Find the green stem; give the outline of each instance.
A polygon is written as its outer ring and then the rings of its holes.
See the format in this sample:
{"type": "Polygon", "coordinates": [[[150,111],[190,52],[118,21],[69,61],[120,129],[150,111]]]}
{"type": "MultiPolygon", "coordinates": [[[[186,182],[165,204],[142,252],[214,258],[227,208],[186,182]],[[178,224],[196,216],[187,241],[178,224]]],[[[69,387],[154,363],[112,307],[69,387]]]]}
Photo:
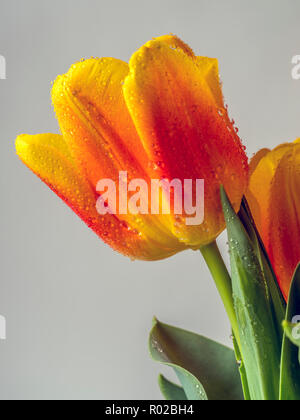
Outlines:
{"type": "Polygon", "coordinates": [[[215,241],[210,244],[203,247],[200,250],[212,275],[224,305],[230,321],[234,335],[239,347],[240,347],[240,338],[237,320],[235,311],[234,306],[232,285],[232,281],[218,247],[216,241],[215,241]]]}

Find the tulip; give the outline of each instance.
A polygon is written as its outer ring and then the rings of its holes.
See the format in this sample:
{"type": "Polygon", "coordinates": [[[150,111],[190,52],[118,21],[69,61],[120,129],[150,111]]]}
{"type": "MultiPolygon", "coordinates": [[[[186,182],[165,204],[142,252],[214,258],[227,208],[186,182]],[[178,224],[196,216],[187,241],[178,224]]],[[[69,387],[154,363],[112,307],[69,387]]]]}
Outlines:
{"type": "Polygon", "coordinates": [[[299,238],[300,224],[300,139],[292,143],[284,143],[273,150],[263,149],[256,154],[250,164],[250,176],[249,187],[246,195],[256,224],[265,246],[279,283],[280,287],[285,298],[287,300],[293,274],[300,259],[300,243],[299,238]]]}
{"type": "MultiPolygon", "coordinates": [[[[188,248],[198,249],[214,241],[225,227],[219,193],[220,185],[224,186],[233,205],[237,211],[248,183],[248,167],[247,158],[233,122],[229,119],[227,109],[224,104],[216,59],[195,56],[192,50],[177,37],[171,35],[153,39],[135,53],[128,64],[114,58],[94,58],[74,64],[67,74],[58,77],[53,86],[52,98],[62,135],[47,134],[31,136],[23,134],[17,138],[16,149],[20,159],[59,196],[112,248],[134,259],[151,260],[163,259],[188,248]],[[99,180],[109,179],[117,184],[120,172],[126,172],[128,180],[143,179],[149,186],[152,179],[179,180],[205,180],[204,222],[197,225],[186,224],[187,214],[177,215],[173,205],[169,214],[153,214],[149,213],[99,214],[95,205],[102,196],[97,187],[99,180]]],[[[196,200],[197,196],[193,190],[191,199],[196,200]]]]}

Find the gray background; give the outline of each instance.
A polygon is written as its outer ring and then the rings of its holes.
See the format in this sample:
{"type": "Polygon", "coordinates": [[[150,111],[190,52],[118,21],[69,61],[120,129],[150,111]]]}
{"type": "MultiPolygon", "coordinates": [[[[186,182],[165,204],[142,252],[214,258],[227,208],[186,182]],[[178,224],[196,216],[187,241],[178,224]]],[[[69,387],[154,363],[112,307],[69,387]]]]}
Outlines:
{"type": "MultiPolygon", "coordinates": [[[[20,133],[59,132],[50,101],[50,82],[60,73],[66,72],[71,64],[83,57],[98,56],[112,56],[127,60],[136,49],[152,37],[173,32],[190,44],[200,54],[219,58],[225,96],[250,156],[259,148],[293,140],[299,135],[300,82],[291,79],[291,57],[300,53],[299,0],[118,0],[8,0],[0,0],[0,53],[7,59],[7,81],[0,80],[1,140],[0,144],[1,226],[1,254],[0,313],[7,317],[7,342],[0,342],[0,399],[138,399],[161,398],[156,382],[158,371],[168,372],[150,360],[147,350],[147,337],[153,315],[166,322],[196,331],[230,345],[229,325],[212,281],[198,253],[186,252],[165,261],[154,263],[132,262],[109,249],[45,186],[20,163],[14,153],[14,138],[20,133]]],[[[226,239],[224,234],[221,239],[222,249],[226,250],[226,239]]]]}

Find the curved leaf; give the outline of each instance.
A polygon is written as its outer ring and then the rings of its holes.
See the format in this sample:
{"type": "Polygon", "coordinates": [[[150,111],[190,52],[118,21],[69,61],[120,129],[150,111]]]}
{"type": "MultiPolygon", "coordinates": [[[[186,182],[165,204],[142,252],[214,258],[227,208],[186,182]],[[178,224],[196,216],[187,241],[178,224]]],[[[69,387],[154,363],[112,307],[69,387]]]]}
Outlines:
{"type": "Polygon", "coordinates": [[[278,283],[277,279],[263,243],[255,224],[248,204],[246,198],[243,198],[239,214],[239,217],[245,228],[253,245],[265,279],[271,299],[270,302],[274,320],[276,327],[279,340],[281,343],[283,336],[282,323],[285,318],[286,308],[286,304],[278,283]]]}
{"type": "Polygon", "coordinates": [[[150,335],[150,352],[153,359],[172,367],[175,371],[184,389],[186,395],[189,400],[197,399],[204,400],[243,400],[243,395],[239,373],[233,350],[206,338],[184,330],[167,325],[155,320],[153,328],[150,335]]]}
{"type": "Polygon", "coordinates": [[[245,367],[251,400],[278,400],[279,390],[280,341],[277,334],[276,324],[273,317],[272,306],[266,281],[252,242],[241,221],[235,212],[223,188],[221,188],[221,196],[226,223],[230,248],[230,253],[232,276],[232,283],[236,314],[240,333],[242,362],[245,367]]]}
{"type": "Polygon", "coordinates": [[[181,387],[165,378],[163,375],[160,375],[158,379],[159,386],[162,393],[166,400],[177,401],[182,401],[187,400],[187,397],[182,387],[181,387]]]}

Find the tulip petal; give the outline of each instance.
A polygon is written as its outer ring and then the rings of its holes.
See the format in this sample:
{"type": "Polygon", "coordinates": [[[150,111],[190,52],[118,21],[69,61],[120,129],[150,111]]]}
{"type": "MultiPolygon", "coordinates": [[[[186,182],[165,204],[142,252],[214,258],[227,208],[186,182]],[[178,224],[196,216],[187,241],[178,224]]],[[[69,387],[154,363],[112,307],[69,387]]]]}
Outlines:
{"type": "Polygon", "coordinates": [[[156,38],[154,41],[163,43],[169,46],[174,49],[179,49],[196,61],[199,68],[208,85],[211,89],[217,103],[221,108],[224,107],[223,96],[220,83],[219,76],[218,60],[213,58],[205,57],[196,57],[192,49],[178,37],[174,35],[168,35],[156,38]]]}
{"type": "Polygon", "coordinates": [[[122,84],[128,72],[128,65],[120,60],[109,58],[98,59],[94,58],[74,64],[67,74],[58,77],[54,84],[52,92],[52,98],[57,117],[65,139],[73,154],[91,182],[96,186],[97,182],[104,177],[117,180],[119,170],[127,171],[136,178],[146,175],[142,165],[146,166],[147,158],[125,104],[122,92],[122,84]]]}
{"type": "MultiPolygon", "coordinates": [[[[53,86],[52,97],[57,117],[64,137],[78,166],[91,183],[94,188],[102,178],[109,179],[117,183],[119,182],[119,171],[126,171],[128,175],[128,182],[133,179],[142,179],[150,183],[148,171],[148,158],[134,126],[123,97],[122,84],[129,71],[128,64],[114,58],[94,58],[74,64],[66,75],[59,76],[53,86]]],[[[169,216],[144,215],[140,216],[133,215],[129,213],[117,216],[130,225],[132,229],[142,230],[149,238],[162,244],[163,247],[171,247],[181,251],[183,247],[171,233],[171,221],[169,216]]]]}
{"type": "Polygon", "coordinates": [[[196,57],[193,51],[190,46],[180,39],[180,38],[173,34],[168,34],[170,35],[164,35],[153,39],[154,42],[158,42],[163,43],[168,46],[175,49],[179,49],[183,51],[183,52],[191,57],[196,59],[196,57]]]}
{"type": "Polygon", "coordinates": [[[125,81],[123,88],[126,103],[145,149],[159,177],[184,179],[204,179],[207,186],[205,196],[205,220],[201,226],[187,226],[183,223],[179,230],[175,223],[172,231],[182,242],[194,247],[211,242],[225,227],[222,213],[219,192],[220,183],[224,185],[236,210],[239,208],[242,196],[246,188],[248,172],[247,159],[232,122],[229,119],[222,100],[216,60],[198,58],[188,51],[174,38],[174,42],[157,39],[149,42],[133,55],[129,65],[130,72],[125,81]]]}
{"type": "Polygon", "coordinates": [[[299,139],[292,143],[285,143],[270,151],[265,149],[259,152],[252,160],[250,165],[251,175],[248,190],[246,194],[254,219],[262,238],[271,262],[277,276],[279,284],[284,295],[287,300],[292,277],[295,269],[300,259],[300,248],[299,241],[296,239],[300,230],[300,219],[299,215],[300,203],[299,197],[300,183],[300,175],[299,171],[300,161],[300,148],[299,139]]]}
{"type": "Polygon", "coordinates": [[[273,166],[268,161],[268,155],[270,151],[269,149],[263,149],[255,154],[250,163],[249,170],[250,168],[250,178],[247,192],[246,193],[246,197],[250,207],[252,215],[255,221],[256,227],[262,236],[262,228],[263,216],[268,208],[269,197],[270,189],[265,187],[269,185],[274,174],[274,170],[273,166]],[[261,204],[257,200],[257,194],[263,194],[264,200],[261,204]],[[264,179],[264,182],[261,180],[264,179]]]}
{"type": "Polygon", "coordinates": [[[273,210],[269,208],[268,229],[268,251],[279,281],[280,286],[286,299],[287,299],[293,274],[300,260],[300,244],[299,240],[300,224],[300,197],[299,193],[300,189],[300,146],[296,145],[290,149],[290,151],[285,153],[278,166],[271,186],[270,195],[270,206],[273,206],[273,210]]]}
{"type": "Polygon", "coordinates": [[[135,230],[130,229],[127,224],[117,219],[115,215],[108,214],[104,216],[100,216],[96,209],[97,196],[91,184],[84,178],[76,167],[67,145],[62,136],[53,134],[42,134],[34,136],[24,135],[19,136],[16,141],[16,151],[22,161],[38,176],[61,198],[68,204],[77,215],[109,245],[117,251],[134,258],[148,260],[152,260],[166,258],[178,251],[173,248],[163,248],[160,243],[157,243],[139,232],[135,230]]]}
{"type": "Polygon", "coordinates": [[[290,150],[291,144],[287,143],[284,143],[273,150],[265,149],[260,150],[252,159],[250,165],[250,178],[247,193],[246,191],[246,196],[249,203],[254,220],[259,231],[264,240],[266,248],[268,248],[267,240],[269,227],[267,214],[268,215],[270,206],[272,205],[270,201],[271,185],[279,164],[283,156],[290,150]]]}

